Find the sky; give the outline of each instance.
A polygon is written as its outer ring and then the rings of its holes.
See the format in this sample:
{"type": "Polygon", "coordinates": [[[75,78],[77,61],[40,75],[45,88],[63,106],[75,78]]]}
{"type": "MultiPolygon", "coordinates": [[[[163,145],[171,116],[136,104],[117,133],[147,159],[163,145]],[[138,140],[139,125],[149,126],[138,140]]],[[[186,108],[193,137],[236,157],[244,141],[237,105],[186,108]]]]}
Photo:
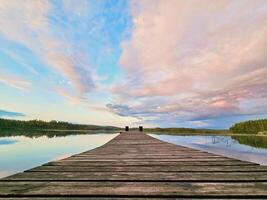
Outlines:
{"type": "Polygon", "coordinates": [[[261,0],[185,0],[144,0],[140,1],[130,0],[26,0],[22,1],[12,0],[0,0],[0,117],[5,118],[25,120],[33,119],[66,121],[74,123],[123,126],[127,125],[134,126],[143,125],[147,127],[168,127],[227,128],[234,123],[250,119],[267,118],[267,0],[261,0]]]}

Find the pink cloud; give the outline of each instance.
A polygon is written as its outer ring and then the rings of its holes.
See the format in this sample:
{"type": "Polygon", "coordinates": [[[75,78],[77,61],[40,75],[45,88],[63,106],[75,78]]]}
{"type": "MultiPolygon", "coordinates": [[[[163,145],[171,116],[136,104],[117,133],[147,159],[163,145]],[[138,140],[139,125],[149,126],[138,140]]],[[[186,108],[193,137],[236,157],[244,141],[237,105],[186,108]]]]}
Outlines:
{"type": "Polygon", "coordinates": [[[127,104],[133,115],[140,116],[140,108],[145,109],[153,115],[158,115],[158,120],[164,114],[171,115],[173,119],[196,119],[201,118],[205,119],[249,113],[249,110],[260,113],[260,109],[252,109],[257,105],[246,104],[245,108],[243,102],[251,101],[257,97],[267,100],[266,90],[267,82],[267,20],[267,4],[265,0],[253,1],[234,1],[230,2],[209,0],[201,1],[193,1],[161,0],[156,1],[146,0],[131,3],[131,13],[133,18],[132,37],[122,42],[122,52],[120,63],[125,72],[125,77],[112,87],[118,104],[127,104]],[[151,104],[154,100],[158,102],[151,104]]]}
{"type": "Polygon", "coordinates": [[[32,84],[28,81],[21,78],[22,77],[15,76],[11,74],[6,73],[1,70],[0,77],[0,83],[2,83],[11,87],[15,88],[19,90],[26,91],[28,91],[31,85],[32,84]]]}
{"type": "Polygon", "coordinates": [[[54,35],[48,17],[49,12],[54,8],[49,0],[36,0],[35,1],[25,0],[22,4],[15,0],[11,0],[7,1],[2,1],[0,5],[0,31],[4,36],[10,40],[21,44],[28,48],[42,60],[44,64],[45,64],[57,73],[68,79],[73,87],[80,95],[93,90],[95,86],[89,65],[86,61],[80,50],[76,49],[77,54],[73,55],[69,52],[71,45],[64,37],[59,38],[54,35]]]}

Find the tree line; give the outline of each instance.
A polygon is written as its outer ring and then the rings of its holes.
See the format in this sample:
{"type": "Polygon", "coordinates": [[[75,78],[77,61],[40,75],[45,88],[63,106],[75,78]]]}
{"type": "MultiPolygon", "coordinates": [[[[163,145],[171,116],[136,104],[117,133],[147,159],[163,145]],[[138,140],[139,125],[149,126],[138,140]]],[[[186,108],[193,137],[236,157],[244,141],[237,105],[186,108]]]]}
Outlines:
{"type": "Polygon", "coordinates": [[[0,130],[11,129],[51,129],[70,130],[114,130],[119,129],[118,127],[110,126],[102,126],[92,125],[78,124],[74,124],[66,122],[51,120],[53,121],[48,122],[40,120],[31,120],[27,121],[19,120],[6,119],[0,118],[0,130]]]}
{"type": "Polygon", "coordinates": [[[261,133],[267,132],[267,119],[261,119],[257,120],[252,120],[241,122],[234,124],[231,128],[230,126],[230,131],[234,133],[241,134],[257,134],[263,132],[261,133]]]}
{"type": "Polygon", "coordinates": [[[146,128],[145,131],[150,132],[165,133],[172,134],[176,135],[174,134],[211,134],[215,133],[222,134],[228,133],[228,130],[207,129],[203,129],[187,128],[178,128],[174,127],[172,128],[146,128]]]}

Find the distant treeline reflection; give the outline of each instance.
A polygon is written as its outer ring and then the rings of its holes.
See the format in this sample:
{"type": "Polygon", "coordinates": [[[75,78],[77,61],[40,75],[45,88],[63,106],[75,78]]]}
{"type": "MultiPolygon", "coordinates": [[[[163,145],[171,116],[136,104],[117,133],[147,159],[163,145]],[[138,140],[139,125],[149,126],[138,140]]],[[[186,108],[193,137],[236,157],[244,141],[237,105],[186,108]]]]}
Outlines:
{"type": "Polygon", "coordinates": [[[230,136],[241,144],[250,145],[248,146],[259,148],[266,148],[267,150],[267,137],[261,136],[230,136]]]}
{"type": "Polygon", "coordinates": [[[63,137],[71,135],[82,135],[89,134],[108,133],[115,133],[119,131],[113,130],[74,130],[76,131],[69,130],[71,131],[63,130],[30,130],[32,129],[24,130],[11,130],[5,129],[7,130],[0,130],[0,137],[20,136],[25,136],[30,138],[34,138],[44,136],[46,136],[50,138],[55,137],[63,137]]]}

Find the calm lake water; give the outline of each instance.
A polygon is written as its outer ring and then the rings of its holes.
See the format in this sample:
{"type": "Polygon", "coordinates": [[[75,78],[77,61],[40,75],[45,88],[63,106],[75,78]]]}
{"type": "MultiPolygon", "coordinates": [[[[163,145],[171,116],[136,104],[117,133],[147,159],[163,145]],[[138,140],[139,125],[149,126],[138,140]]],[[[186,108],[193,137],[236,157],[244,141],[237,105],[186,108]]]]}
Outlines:
{"type": "Polygon", "coordinates": [[[119,134],[113,134],[112,133],[106,134],[97,134],[89,134],[61,136],[50,137],[44,136],[33,138],[22,136],[0,137],[0,177],[4,177],[12,174],[26,170],[50,161],[62,159],[66,157],[98,147],[104,144],[119,134]]]}
{"type": "Polygon", "coordinates": [[[160,135],[155,135],[151,134],[151,136],[163,141],[192,148],[229,157],[252,162],[267,166],[267,136],[207,136],[199,135],[201,136],[196,135],[192,136],[182,136],[160,135]]]}
{"type": "MultiPolygon", "coordinates": [[[[0,137],[0,177],[3,177],[41,165],[47,162],[60,159],[85,151],[95,148],[104,144],[119,134],[115,133],[110,133],[106,134],[102,133],[96,134],[85,134],[77,135],[55,136],[43,136],[32,138],[24,136],[0,137]]],[[[230,136],[181,136],[159,135],[151,134],[151,136],[162,140],[168,142],[202,150],[239,159],[246,160],[262,164],[267,165],[267,137],[252,137],[240,136],[233,138],[230,136]]]]}

